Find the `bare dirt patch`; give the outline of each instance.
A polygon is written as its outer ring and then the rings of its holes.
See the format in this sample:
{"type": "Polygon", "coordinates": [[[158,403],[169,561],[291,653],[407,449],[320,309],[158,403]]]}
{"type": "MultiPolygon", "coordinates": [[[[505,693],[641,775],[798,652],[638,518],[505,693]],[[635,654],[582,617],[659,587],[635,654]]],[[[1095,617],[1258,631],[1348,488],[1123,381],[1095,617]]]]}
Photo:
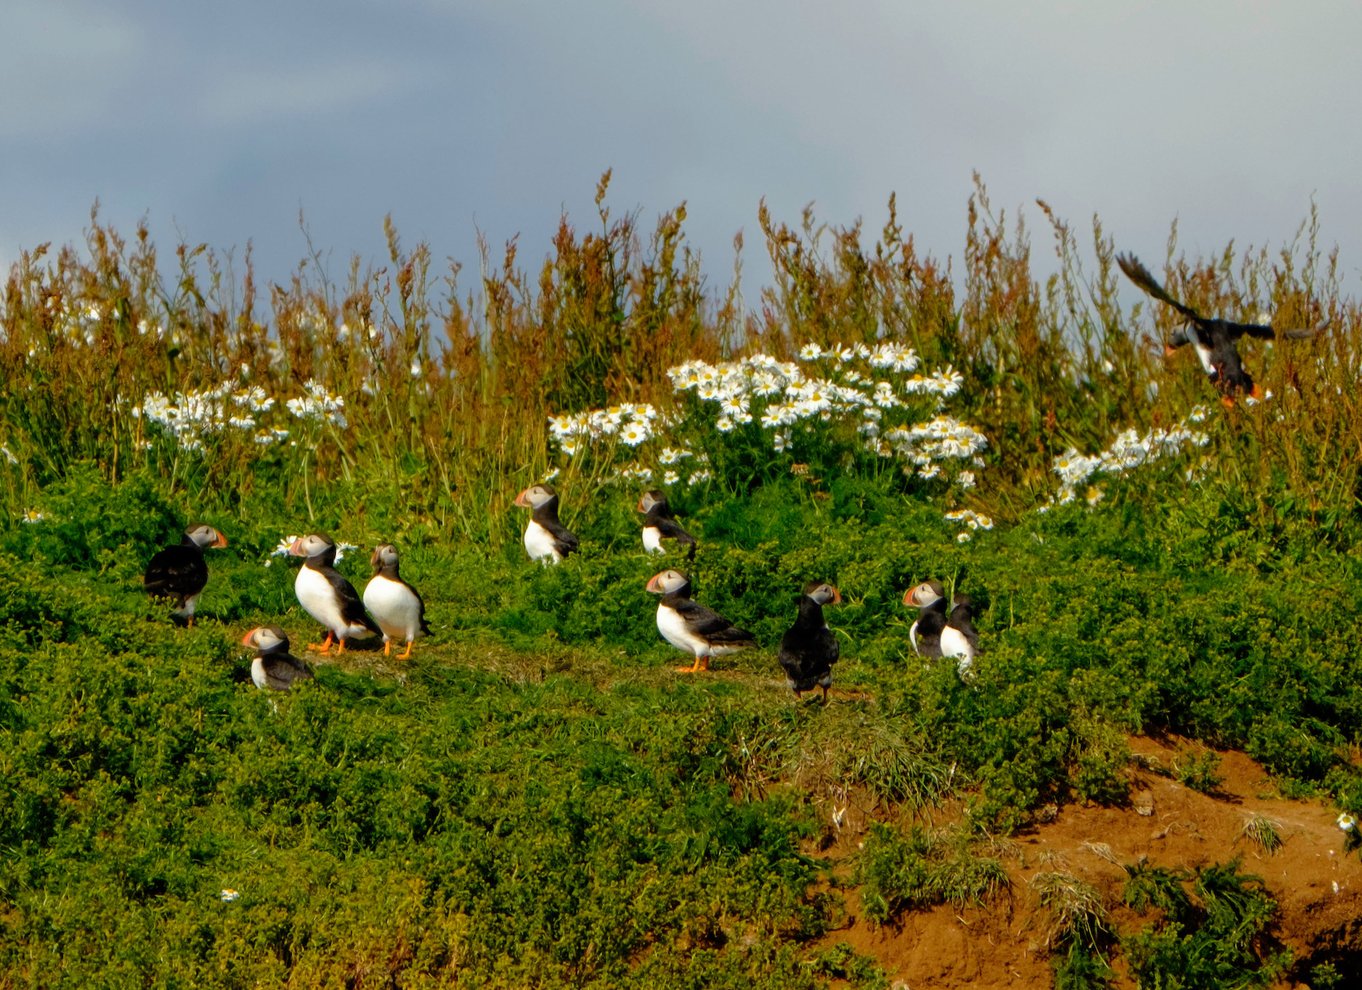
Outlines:
{"type": "MultiPolygon", "coordinates": [[[[829,945],[841,942],[876,959],[896,988],[983,989],[1052,986],[1053,978],[1048,946],[1053,920],[1028,883],[1041,870],[1065,870],[1097,888],[1116,928],[1136,932],[1149,921],[1121,905],[1126,865],[1144,861],[1156,867],[1196,869],[1240,857],[1243,871],[1261,877],[1280,907],[1273,936],[1294,953],[1293,977],[1305,977],[1314,961],[1330,958],[1362,960],[1362,857],[1345,852],[1336,810],[1324,802],[1283,798],[1262,767],[1240,752],[1219,752],[1218,787],[1209,795],[1185,786],[1167,773],[1189,748],[1179,740],[1131,739],[1134,756],[1130,804],[1119,807],[1075,805],[1056,809],[1053,818],[1014,838],[1006,863],[1012,892],[982,907],[939,906],[906,914],[899,925],[876,927],[861,916],[854,891],[848,894],[845,923],[826,937],[829,945]],[[1256,814],[1270,820],[1283,843],[1272,853],[1245,833],[1245,824],[1256,814]]],[[[847,816],[836,842],[824,855],[850,859],[867,824],[857,816],[847,816]]],[[[1115,987],[1136,986],[1117,957],[1115,987]]],[[[1288,979],[1282,987],[1304,987],[1305,983],[1288,979]]],[[[1353,975],[1347,964],[1338,968],[1345,977],[1353,975]]]]}

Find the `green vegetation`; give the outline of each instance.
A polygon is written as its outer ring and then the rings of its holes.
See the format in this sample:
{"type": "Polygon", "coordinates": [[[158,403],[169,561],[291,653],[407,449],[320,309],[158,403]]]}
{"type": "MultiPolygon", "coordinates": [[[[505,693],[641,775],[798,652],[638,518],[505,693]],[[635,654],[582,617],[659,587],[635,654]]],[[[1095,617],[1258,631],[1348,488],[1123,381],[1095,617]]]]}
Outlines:
{"type": "MultiPolygon", "coordinates": [[[[683,240],[684,207],[662,216],[650,237],[606,206],[607,176],[590,234],[565,222],[538,272],[485,250],[475,293],[389,231],[391,265],[335,281],[313,264],[266,290],[205,247],[181,246],[169,277],[143,230],[127,241],[93,217],[86,251],[35,249],[9,273],[0,320],[0,986],[767,986],[886,985],[885,974],[836,935],[850,909],[889,926],[922,904],[988,902],[1007,885],[994,842],[1068,802],[1123,803],[1128,789],[1128,733],[1173,733],[1196,741],[1172,771],[1188,786],[1215,790],[1219,747],[1247,750],[1288,789],[1362,811],[1362,686],[1352,668],[1360,567],[1357,311],[1307,225],[1284,253],[1227,251],[1206,265],[1169,254],[1168,287],[1203,310],[1330,326],[1316,338],[1244,350],[1272,401],[1223,409],[1194,361],[1162,363],[1140,337],[1172,330],[1166,310],[1123,310],[1111,243],[1096,227],[1090,273],[1066,224],[1051,215],[1061,271],[1042,285],[1031,276],[1025,230],[1010,231],[977,190],[960,279],[916,251],[893,212],[873,246],[860,231],[760,219],[776,277],[748,313],[738,283],[712,294],[683,240]],[[435,628],[403,665],[359,649],[289,696],[267,697],[251,687],[241,632],[279,622],[300,648],[316,631],[296,603],[280,540],[312,529],[366,549],[393,541],[435,628]],[[682,678],[658,635],[633,505],[641,488],[661,485],[701,548],[691,569],[698,597],[756,635],[763,648],[723,659],[712,677],[682,678]],[[794,703],[772,656],[802,586],[814,578],[835,581],[845,601],[827,614],[843,643],[831,704],[794,703]],[[982,647],[970,681],[910,654],[903,591],[929,576],[972,598],[982,647]],[[198,519],[226,532],[192,630],[175,629],[139,587],[148,557],[198,519]],[[584,552],[551,569],[524,560],[515,491],[552,474],[584,552]],[[849,803],[870,823],[847,876],[826,857],[849,803]],[[741,378],[743,393],[711,396],[666,374],[682,366],[741,378]],[[947,802],[963,811],[951,829],[927,827],[923,815],[947,802]]],[[[1117,952],[1153,986],[1196,963],[1210,985],[1248,985],[1286,965],[1263,938],[1275,907],[1234,865],[1190,875],[1131,876],[1126,899],[1163,920],[1139,933],[1118,931],[1096,892],[1056,869],[1032,890],[1055,913],[1056,985],[1102,986],[1117,952]]],[[[1265,820],[1244,831],[1268,852],[1276,832],[1265,820]]],[[[365,551],[339,564],[361,586],[365,551]]]]}

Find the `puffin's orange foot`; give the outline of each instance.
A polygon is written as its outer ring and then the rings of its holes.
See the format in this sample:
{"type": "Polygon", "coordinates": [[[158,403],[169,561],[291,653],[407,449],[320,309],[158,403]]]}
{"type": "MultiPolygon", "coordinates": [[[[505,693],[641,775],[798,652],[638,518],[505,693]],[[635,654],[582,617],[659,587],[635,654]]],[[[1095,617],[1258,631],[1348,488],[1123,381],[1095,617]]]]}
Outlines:
{"type": "Polygon", "coordinates": [[[1233,397],[1229,395],[1223,395],[1221,398],[1222,405],[1227,409],[1232,409],[1235,405],[1235,401],[1233,397]]]}
{"type": "Polygon", "coordinates": [[[315,644],[308,644],[308,649],[317,651],[324,655],[329,653],[333,640],[333,635],[329,630],[326,639],[323,643],[315,644]]]}
{"type": "Polygon", "coordinates": [[[390,654],[391,645],[391,641],[385,638],[384,643],[384,654],[387,658],[390,654]]]}
{"type": "Polygon", "coordinates": [[[406,660],[410,658],[413,646],[413,641],[408,641],[407,646],[405,651],[396,658],[399,660],[406,660]]]}

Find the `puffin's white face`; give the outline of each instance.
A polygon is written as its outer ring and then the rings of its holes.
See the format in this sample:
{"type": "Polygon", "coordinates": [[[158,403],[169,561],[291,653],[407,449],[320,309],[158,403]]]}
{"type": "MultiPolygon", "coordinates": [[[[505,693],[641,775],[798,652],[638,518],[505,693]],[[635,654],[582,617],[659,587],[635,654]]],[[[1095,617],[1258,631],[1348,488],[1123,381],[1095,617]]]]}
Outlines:
{"type": "Polygon", "coordinates": [[[921,608],[931,604],[944,597],[944,589],[938,581],[930,580],[921,583],[908,591],[904,596],[903,603],[908,606],[921,608]]]}
{"type": "Polygon", "coordinates": [[[398,564],[398,554],[396,548],[390,544],[380,544],[373,551],[370,562],[376,572],[386,566],[390,566],[398,564]]]}
{"type": "Polygon", "coordinates": [[[257,650],[262,653],[269,652],[279,649],[287,650],[289,645],[288,637],[279,626],[263,626],[253,629],[244,636],[242,640],[243,645],[257,650]]]}
{"type": "Polygon", "coordinates": [[[637,510],[642,513],[647,513],[656,505],[666,500],[660,491],[650,490],[643,493],[637,505],[637,510]]]}
{"type": "Polygon", "coordinates": [[[514,504],[521,507],[536,509],[556,497],[556,491],[550,486],[546,484],[537,484],[526,489],[519,494],[515,500],[514,504]]]}
{"type": "Polygon", "coordinates": [[[334,542],[321,534],[311,534],[295,540],[289,547],[289,553],[294,556],[309,558],[318,555],[335,546],[334,542]]]}
{"type": "Polygon", "coordinates": [[[813,583],[806,587],[804,594],[820,605],[835,604],[840,604],[841,600],[840,593],[836,587],[828,583],[813,583]]]}
{"type": "Polygon", "coordinates": [[[686,575],[674,570],[667,570],[654,575],[647,584],[646,590],[652,593],[665,595],[674,592],[689,583],[686,575]]]}
{"type": "Polygon", "coordinates": [[[212,547],[221,548],[228,546],[225,536],[213,527],[205,524],[195,524],[186,531],[186,535],[196,544],[202,548],[212,547]]]}

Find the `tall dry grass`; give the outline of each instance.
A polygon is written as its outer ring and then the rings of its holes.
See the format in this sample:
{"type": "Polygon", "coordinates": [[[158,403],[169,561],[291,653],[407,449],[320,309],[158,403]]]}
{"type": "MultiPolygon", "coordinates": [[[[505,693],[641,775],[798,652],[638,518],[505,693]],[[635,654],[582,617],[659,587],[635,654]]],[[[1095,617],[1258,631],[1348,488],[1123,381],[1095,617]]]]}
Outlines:
{"type": "MultiPolygon", "coordinates": [[[[608,171],[596,188],[596,215],[582,226],[563,216],[542,262],[526,264],[517,239],[497,250],[483,239],[473,280],[458,262],[438,271],[428,245],[405,246],[389,222],[386,264],[353,263],[334,281],[314,251],[283,284],[259,284],[249,250],[239,260],[205,245],[180,245],[164,260],[142,225],[126,238],[93,212],[84,245],[27,250],[9,272],[0,314],[0,441],[5,449],[5,490],[12,516],[31,494],[81,462],[94,462],[111,480],[138,466],[163,469],[179,482],[225,491],[247,490],[269,471],[292,478],[300,502],[331,480],[360,482],[439,524],[473,536],[488,536],[516,488],[548,471],[547,416],[632,400],[671,406],[665,368],[689,359],[729,357],[760,349],[786,357],[810,340],[825,345],[888,340],[910,343],[929,365],[952,365],[965,376],[961,411],[991,438],[977,500],[1003,515],[1024,511],[1054,491],[1053,458],[1070,447],[1094,452],[1122,429],[1171,424],[1216,396],[1190,355],[1165,360],[1160,344],[1175,328],[1176,315],[1126,283],[1113,263],[1117,247],[1096,218],[1084,237],[1041,202],[1055,258],[1045,279],[1037,277],[1029,228],[994,207],[977,177],[959,268],[922,253],[900,222],[894,197],[879,233],[821,223],[808,208],[792,226],[760,206],[757,221],[773,273],[752,311],[744,303],[742,239],[728,285],[712,288],[685,236],[684,202],[644,228],[639,215],[610,209],[608,171]],[[176,449],[135,408],[147,395],[257,386],[280,401],[302,394],[309,380],[345,401],[344,423],[298,425],[286,444],[265,448],[230,428],[208,438],[202,454],[176,449]]],[[[1145,245],[1120,245],[1142,255],[1175,295],[1202,311],[1248,320],[1265,310],[1279,324],[1325,327],[1313,339],[1245,344],[1245,361],[1275,398],[1259,407],[1214,408],[1211,452],[1223,480],[1251,512],[1345,514],[1356,511],[1362,423],[1358,407],[1358,305],[1343,289],[1338,256],[1319,247],[1319,218],[1313,211],[1282,249],[1227,247],[1205,261],[1179,254],[1174,224],[1161,266],[1145,245]]]]}

